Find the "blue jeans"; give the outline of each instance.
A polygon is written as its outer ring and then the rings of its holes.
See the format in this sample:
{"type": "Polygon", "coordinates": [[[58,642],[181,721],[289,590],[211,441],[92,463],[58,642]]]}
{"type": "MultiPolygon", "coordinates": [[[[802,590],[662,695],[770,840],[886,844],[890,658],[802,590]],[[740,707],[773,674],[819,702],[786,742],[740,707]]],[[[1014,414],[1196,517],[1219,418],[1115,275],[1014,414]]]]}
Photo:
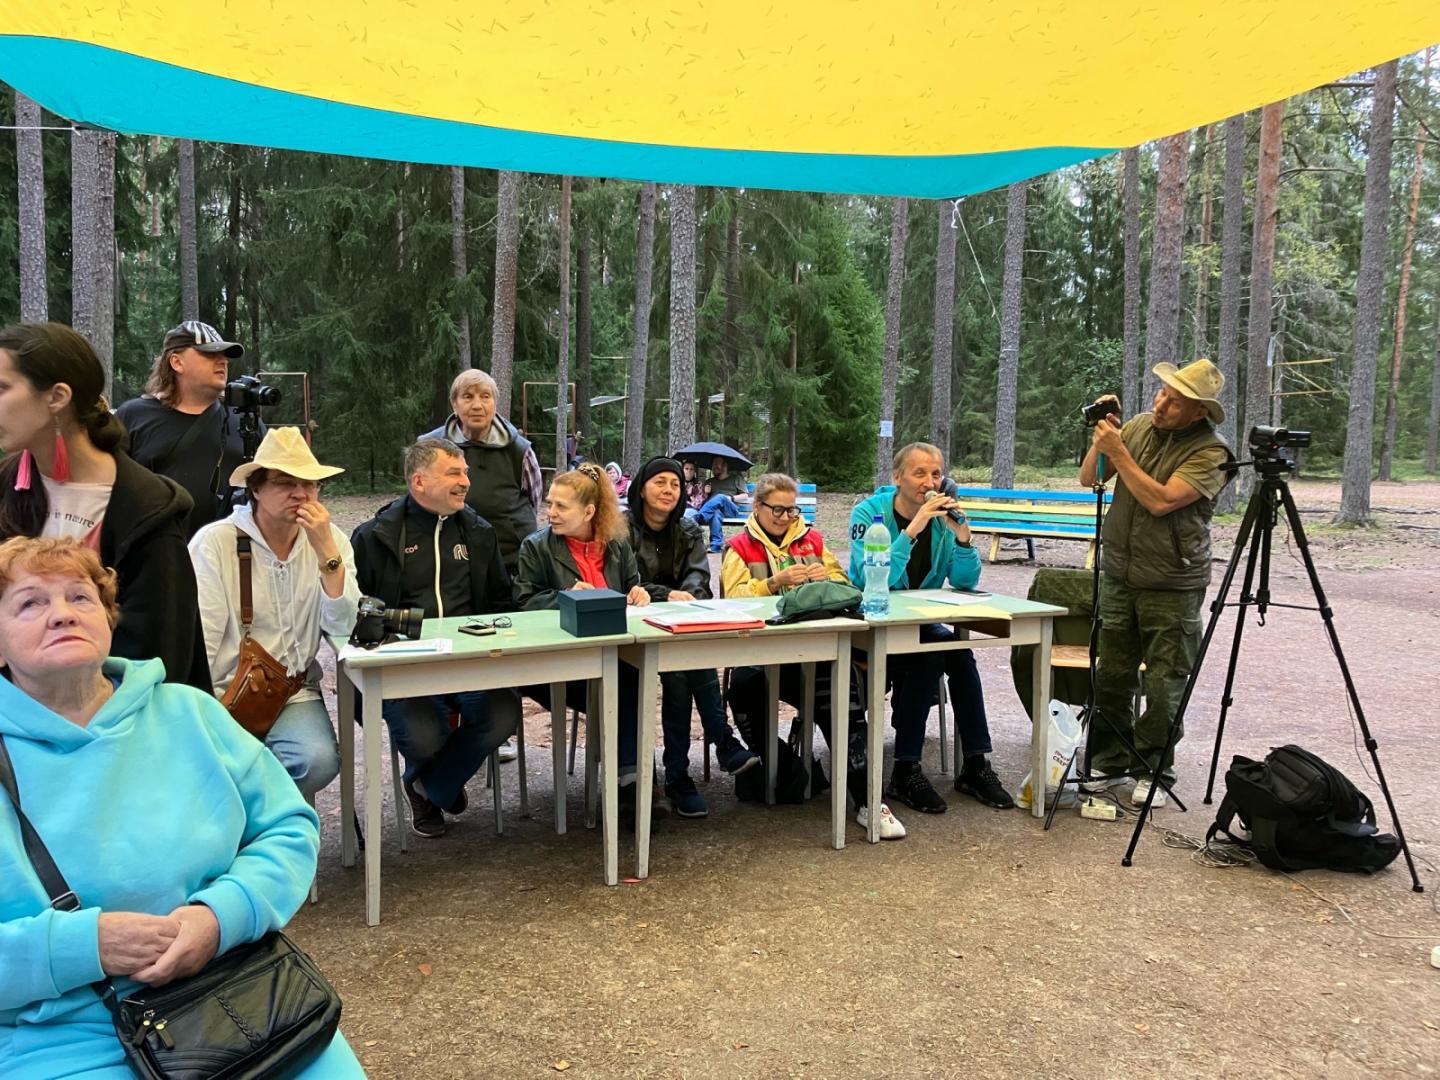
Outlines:
{"type": "Polygon", "coordinates": [[[285,768],[302,795],[308,800],[331,783],[338,774],[340,763],[336,737],[324,700],[315,699],[287,704],[264,740],[265,744],[285,768]]]}
{"type": "MultiPolygon", "coordinates": [[[[901,762],[920,762],[929,713],[936,700],[937,683],[943,672],[947,679],[963,757],[991,754],[992,746],[985,709],[982,686],[972,649],[902,655],[891,657],[888,665],[893,687],[892,723],[895,729],[895,760],[901,762]]],[[[927,643],[954,639],[956,631],[944,624],[931,624],[920,627],[920,641],[927,643]]]]}
{"type": "Polygon", "coordinates": [[[710,550],[717,550],[724,544],[723,519],[727,517],[735,518],[744,517],[745,513],[736,501],[728,495],[720,494],[710,498],[697,510],[687,510],[686,515],[695,517],[708,525],[710,533],[710,550]]]}
{"type": "Polygon", "coordinates": [[[676,780],[688,774],[691,737],[691,706],[692,698],[699,713],[705,742],[715,744],[719,760],[723,763],[741,746],[729,724],[716,670],[706,669],[664,672],[660,676],[662,692],[661,725],[664,737],[663,759],[667,781],[676,780]]]}
{"type": "Polygon", "coordinates": [[[405,760],[404,779],[410,782],[419,779],[430,801],[443,808],[452,805],[492,752],[513,735],[521,720],[520,701],[514,690],[495,690],[399,699],[384,702],[382,712],[394,744],[405,760]],[[449,726],[449,714],[459,713],[459,724],[453,732],[449,726]]]}

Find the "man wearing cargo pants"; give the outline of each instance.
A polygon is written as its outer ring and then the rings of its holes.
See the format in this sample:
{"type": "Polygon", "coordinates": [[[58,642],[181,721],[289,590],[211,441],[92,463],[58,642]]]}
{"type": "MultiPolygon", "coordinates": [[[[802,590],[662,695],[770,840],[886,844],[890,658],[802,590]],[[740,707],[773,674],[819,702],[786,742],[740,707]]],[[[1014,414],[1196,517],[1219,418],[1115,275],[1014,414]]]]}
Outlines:
{"type": "MultiPolygon", "coordinates": [[[[1173,753],[1160,762],[1185,684],[1192,670],[1201,637],[1200,611],[1211,574],[1210,522],[1216,497],[1233,475],[1221,468],[1234,458],[1214,427],[1225,417],[1218,399],[1225,377],[1203,358],[1181,368],[1164,362],[1153,369],[1162,382],[1151,410],[1121,425],[1116,415],[1105,416],[1097,425],[1080,473],[1081,484],[1094,485],[1099,457],[1103,455],[1106,478],[1117,476],[1113,501],[1103,526],[1099,640],[1096,680],[1096,715],[1089,727],[1090,791],[1110,786],[1129,775],[1137,779],[1130,801],[1139,807],[1149,795],[1155,769],[1168,784],[1174,782],[1173,753]],[[1137,718],[1135,705],[1141,663],[1144,667],[1145,710],[1137,718]]],[[[1154,806],[1166,802],[1163,789],[1155,792],[1154,806]]]]}

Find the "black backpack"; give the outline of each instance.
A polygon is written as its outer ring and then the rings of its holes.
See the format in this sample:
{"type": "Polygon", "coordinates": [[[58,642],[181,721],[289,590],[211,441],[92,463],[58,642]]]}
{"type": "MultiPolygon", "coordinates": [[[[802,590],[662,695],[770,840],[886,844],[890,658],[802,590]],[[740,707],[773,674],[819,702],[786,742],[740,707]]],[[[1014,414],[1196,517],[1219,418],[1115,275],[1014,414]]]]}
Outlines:
{"type": "Polygon", "coordinates": [[[1206,837],[1207,844],[1219,833],[1254,852],[1260,862],[1271,869],[1290,871],[1318,868],[1349,872],[1372,873],[1384,868],[1400,853],[1400,843],[1394,835],[1377,831],[1374,804],[1339,771],[1311,752],[1293,745],[1273,749],[1262,763],[1236,755],[1225,777],[1226,793],[1206,837]],[[1251,835],[1243,841],[1229,831],[1236,814],[1251,835]]]}

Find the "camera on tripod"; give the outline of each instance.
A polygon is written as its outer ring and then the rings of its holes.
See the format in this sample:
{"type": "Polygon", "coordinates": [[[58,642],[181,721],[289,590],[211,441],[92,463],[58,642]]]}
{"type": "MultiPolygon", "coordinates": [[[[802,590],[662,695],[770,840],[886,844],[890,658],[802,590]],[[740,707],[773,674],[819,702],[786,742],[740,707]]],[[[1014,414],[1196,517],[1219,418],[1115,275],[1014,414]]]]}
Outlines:
{"type": "Polygon", "coordinates": [[[1107,399],[1080,407],[1080,412],[1085,424],[1093,427],[1108,415],[1120,415],[1121,411],[1119,403],[1111,399],[1107,399]]]}
{"type": "Polygon", "coordinates": [[[1263,425],[1254,425],[1250,430],[1248,438],[1251,451],[1256,455],[1269,457],[1278,455],[1280,450],[1286,448],[1303,448],[1311,445],[1311,432],[1307,430],[1299,430],[1263,425]]]}
{"type": "Polygon", "coordinates": [[[281,391],[277,388],[261,382],[257,377],[246,375],[237,378],[227,383],[224,392],[224,404],[229,408],[240,410],[253,410],[263,406],[271,406],[279,404],[282,398],[281,391]]]}
{"type": "Polygon", "coordinates": [[[417,607],[401,608],[388,608],[381,599],[362,595],[359,600],[355,625],[350,638],[351,642],[363,648],[372,648],[381,644],[391,636],[418,638],[423,620],[423,609],[417,607]]]}

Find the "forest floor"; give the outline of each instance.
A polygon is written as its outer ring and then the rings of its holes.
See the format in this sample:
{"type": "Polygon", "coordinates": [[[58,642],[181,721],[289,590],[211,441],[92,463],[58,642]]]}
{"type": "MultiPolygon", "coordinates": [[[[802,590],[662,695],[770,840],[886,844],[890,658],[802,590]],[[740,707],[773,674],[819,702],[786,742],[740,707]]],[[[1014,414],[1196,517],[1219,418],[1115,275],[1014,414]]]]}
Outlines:
{"type": "MultiPolygon", "coordinates": [[[[506,835],[495,836],[481,779],[472,784],[472,809],[438,842],[415,838],[403,859],[386,810],[383,923],[363,925],[363,870],[340,867],[338,785],[321,795],[320,903],[299,912],[291,927],[345,999],[343,1029],[372,1077],[840,1077],[1429,1076],[1440,1072],[1440,973],[1428,961],[1440,938],[1440,818],[1435,691],[1440,634],[1440,483],[1375,484],[1376,529],[1333,527],[1339,484],[1296,480],[1292,486],[1358,691],[1426,891],[1413,894],[1403,859],[1371,878],[1312,871],[1289,877],[1255,866],[1212,870],[1166,842],[1161,829],[1200,837],[1213,816],[1202,800],[1234,620],[1224,617],[1198,684],[1178,762],[1189,813],[1160,809],[1130,868],[1119,865],[1134,821],[1094,822],[1062,811],[1050,833],[1021,811],[996,812],[956,795],[940,772],[934,715],[925,766],[951,806],[939,817],[898,810],[910,833],[903,842],[868,846],[852,821],[843,852],[828,848],[828,800],[777,809],[737,803],[727,777],[700,784],[712,811],[705,821],[667,821],[654,836],[649,880],[603,886],[599,840],[581,821],[581,776],[569,777],[571,831],[552,832],[548,717],[528,712],[530,819],[520,818],[514,764],[503,766],[506,835]]],[[[1380,802],[1318,614],[1273,607],[1263,629],[1248,621],[1222,760],[1295,741],[1325,756],[1380,802]]],[[[1016,787],[1026,767],[1030,724],[1013,690],[1003,649],[978,653],[1000,775],[1016,787]]],[[[1277,530],[1271,585],[1277,602],[1312,603],[1294,544],[1277,530]]],[[[984,588],[1023,596],[1035,568],[1017,543],[983,572],[984,588]]],[[[820,526],[842,557],[852,496],[822,496],[820,526]]],[[[1082,565],[1084,544],[1038,544],[1040,565],[1082,565]]],[[[384,498],[336,498],[335,519],[348,530],[384,498]]],[[[1217,525],[1217,552],[1228,555],[1239,518],[1217,525]]],[[[622,831],[622,878],[634,864],[622,831]]]]}

